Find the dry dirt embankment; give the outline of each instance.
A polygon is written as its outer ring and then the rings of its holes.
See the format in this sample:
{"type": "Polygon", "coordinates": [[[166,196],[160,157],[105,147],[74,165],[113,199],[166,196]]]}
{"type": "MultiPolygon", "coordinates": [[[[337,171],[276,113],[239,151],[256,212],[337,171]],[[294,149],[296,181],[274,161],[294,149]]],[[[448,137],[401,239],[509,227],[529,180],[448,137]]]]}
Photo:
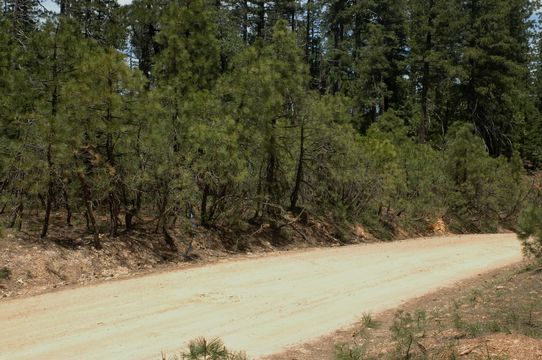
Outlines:
{"type": "Polygon", "coordinates": [[[521,257],[520,245],[513,234],[499,234],[430,238],[391,243],[296,252],[250,260],[224,262],[211,266],[158,274],[129,280],[112,282],[0,303],[0,359],[113,359],[157,359],[161,349],[171,353],[195,336],[222,337],[229,348],[246,350],[250,356],[261,356],[279,351],[286,346],[325,334],[355,321],[365,312],[375,312],[394,307],[406,300],[426,293],[463,278],[520,261],[521,257]]]}

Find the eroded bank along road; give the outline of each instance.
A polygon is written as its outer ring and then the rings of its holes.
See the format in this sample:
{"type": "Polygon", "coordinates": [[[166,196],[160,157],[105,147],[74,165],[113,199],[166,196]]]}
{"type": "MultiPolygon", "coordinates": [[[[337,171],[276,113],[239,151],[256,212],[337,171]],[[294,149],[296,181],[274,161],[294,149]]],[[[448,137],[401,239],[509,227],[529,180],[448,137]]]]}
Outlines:
{"type": "Polygon", "coordinates": [[[15,299],[0,303],[0,360],[39,359],[117,360],[160,359],[160,350],[172,354],[181,348],[191,339],[199,336],[221,337],[230,348],[247,351],[250,356],[256,357],[277,352],[289,345],[308,340],[354,322],[365,312],[376,312],[400,305],[403,301],[426,293],[464,278],[521,261],[520,245],[514,234],[472,235],[429,238],[390,243],[301,251],[248,260],[230,261],[204,267],[161,273],[133,279],[112,282],[21,299],[15,299]]]}

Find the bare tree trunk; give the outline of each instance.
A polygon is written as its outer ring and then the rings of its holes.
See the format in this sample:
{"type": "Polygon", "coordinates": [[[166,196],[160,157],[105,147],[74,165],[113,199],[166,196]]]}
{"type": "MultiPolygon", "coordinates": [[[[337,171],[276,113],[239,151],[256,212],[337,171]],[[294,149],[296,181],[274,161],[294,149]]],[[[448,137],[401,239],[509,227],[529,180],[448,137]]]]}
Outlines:
{"type": "Polygon", "coordinates": [[[46,202],[45,209],[45,214],[42,227],[41,238],[47,237],[50,222],[50,218],[52,207],[52,203],[54,195],[54,169],[52,149],[52,143],[55,132],[54,129],[54,121],[58,111],[59,96],[58,85],[58,72],[59,74],[57,63],[57,46],[56,39],[59,29],[57,24],[55,35],[55,41],[53,53],[53,62],[52,73],[53,91],[50,99],[51,109],[51,117],[49,133],[49,143],[47,149],[47,156],[48,176],[49,176],[46,202]]]}
{"type": "Polygon", "coordinates": [[[205,184],[203,191],[201,205],[201,213],[200,218],[201,224],[202,226],[206,226],[208,222],[207,206],[209,193],[209,185],[205,184]]]}
{"type": "Polygon", "coordinates": [[[257,27],[256,31],[259,38],[265,38],[265,20],[266,10],[265,8],[266,0],[258,0],[256,3],[258,4],[257,13],[258,20],[257,23],[257,27]]]}
{"type": "MultiPolygon", "coordinates": [[[[117,174],[116,161],[114,151],[114,146],[112,136],[111,134],[107,134],[106,141],[106,145],[107,163],[109,167],[110,175],[110,181],[112,188],[109,192],[108,198],[109,202],[110,218],[110,237],[116,237],[118,233],[118,227],[120,208],[119,201],[117,195],[119,179],[118,178],[119,174],[117,174]]],[[[113,123],[112,104],[108,101],[106,113],[106,123],[113,123]]],[[[110,96],[114,95],[113,80],[110,72],[107,80],[108,84],[108,91],[110,96]]]]}
{"type": "Polygon", "coordinates": [[[418,139],[419,143],[425,143],[427,135],[427,131],[429,122],[428,101],[429,101],[430,72],[430,64],[427,58],[428,55],[432,49],[432,35],[431,30],[433,23],[432,9],[433,7],[433,0],[429,0],[428,30],[426,34],[425,49],[425,54],[423,67],[421,95],[421,119],[418,134],[418,139]]]}
{"type": "Polygon", "coordinates": [[[262,176],[263,168],[265,164],[265,160],[262,160],[259,171],[258,172],[258,183],[256,192],[256,196],[258,200],[257,203],[255,212],[252,218],[251,217],[251,221],[254,221],[259,218],[261,210],[262,205],[261,204],[260,197],[262,193],[262,176]]]}
{"type": "Polygon", "coordinates": [[[94,215],[93,206],[91,196],[91,192],[89,187],[85,179],[83,174],[79,173],[78,176],[81,184],[83,195],[83,200],[85,204],[86,209],[87,223],[87,227],[89,227],[93,234],[93,244],[96,249],[100,250],[103,248],[100,240],[95,216],[94,215]]]}
{"type": "Polygon", "coordinates": [[[304,142],[305,138],[304,133],[305,129],[304,120],[302,120],[300,132],[300,150],[294,188],[290,197],[291,202],[290,206],[290,210],[294,211],[297,207],[297,204],[301,187],[301,184],[303,180],[303,174],[304,166],[303,168],[305,151],[304,146],[304,142]]]}
{"type": "Polygon", "coordinates": [[[165,242],[169,246],[171,250],[176,252],[179,250],[178,249],[172,237],[169,233],[167,229],[167,221],[164,221],[162,225],[162,230],[165,242]]]}
{"type": "MultiPolygon", "coordinates": [[[[142,196],[143,190],[141,184],[138,184],[135,191],[135,199],[133,202],[131,207],[128,206],[129,200],[128,202],[126,191],[126,187],[127,186],[123,185],[123,193],[125,205],[125,222],[126,230],[130,232],[133,228],[133,218],[137,216],[141,210],[142,204],[142,196]]],[[[142,125],[143,124],[139,123],[137,133],[136,144],[135,148],[139,163],[138,166],[140,172],[143,173],[144,167],[142,159],[141,142],[141,137],[142,125]]]]}
{"type": "Polygon", "coordinates": [[[312,50],[311,41],[312,17],[311,18],[312,12],[313,0],[307,0],[306,9],[306,25],[305,42],[306,40],[305,49],[305,59],[307,63],[311,64],[311,48],[312,50]]]}
{"type": "Polygon", "coordinates": [[[21,214],[24,208],[24,205],[22,201],[19,202],[19,203],[13,211],[11,217],[8,227],[11,228],[15,227],[17,220],[20,216],[21,218],[21,214]]]}
{"type": "Polygon", "coordinates": [[[48,187],[45,208],[45,213],[43,221],[41,234],[41,238],[46,238],[48,231],[50,222],[50,218],[52,207],[52,199],[54,195],[54,184],[53,177],[54,175],[52,159],[52,147],[50,142],[47,151],[47,161],[49,170],[49,174],[48,187]]]}
{"type": "Polygon", "coordinates": [[[110,236],[115,238],[118,234],[118,226],[119,220],[118,218],[120,210],[119,212],[118,198],[117,200],[116,195],[114,192],[110,192],[109,197],[110,219],[110,236]]]}
{"type": "Polygon", "coordinates": [[[121,186],[122,201],[123,203],[125,214],[124,219],[125,217],[125,227],[126,231],[131,231],[133,227],[133,225],[132,221],[137,212],[135,201],[133,202],[129,201],[128,197],[128,193],[126,185],[123,183],[121,186]]]}
{"type": "MultiPolygon", "coordinates": [[[[278,203],[278,192],[277,175],[276,173],[278,165],[277,150],[276,136],[275,132],[276,120],[273,120],[269,144],[268,159],[266,173],[266,183],[267,193],[270,199],[274,203],[278,203]]],[[[266,211],[271,214],[276,214],[276,208],[268,206],[266,211]]]]}
{"type": "Polygon", "coordinates": [[[243,40],[245,44],[248,44],[248,31],[249,23],[248,14],[249,10],[248,6],[248,2],[247,0],[243,0],[243,22],[242,26],[243,30],[243,40]]]}
{"type": "Polygon", "coordinates": [[[157,234],[159,230],[161,225],[162,225],[166,222],[167,214],[166,215],[169,198],[169,187],[167,183],[168,182],[163,182],[163,193],[158,205],[159,209],[159,218],[156,226],[155,231],[157,234]]]}
{"type": "Polygon", "coordinates": [[[64,188],[63,193],[64,200],[66,212],[66,224],[71,227],[72,226],[71,222],[72,214],[71,208],[69,203],[69,199],[67,191],[64,188]]]}

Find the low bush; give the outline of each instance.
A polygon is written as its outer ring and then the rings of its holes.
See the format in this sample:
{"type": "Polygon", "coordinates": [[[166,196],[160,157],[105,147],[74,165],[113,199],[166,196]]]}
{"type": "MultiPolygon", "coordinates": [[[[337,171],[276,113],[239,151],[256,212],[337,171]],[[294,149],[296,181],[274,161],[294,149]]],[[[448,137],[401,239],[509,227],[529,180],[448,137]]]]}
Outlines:
{"type": "Polygon", "coordinates": [[[542,208],[532,206],[523,211],[519,219],[518,226],[518,235],[523,245],[523,249],[526,256],[530,256],[542,261],[542,208]]]}
{"type": "Polygon", "coordinates": [[[3,280],[7,280],[9,279],[11,275],[11,271],[8,268],[4,267],[2,268],[0,268],[0,281],[3,280]]]}
{"type": "Polygon", "coordinates": [[[202,337],[190,341],[188,345],[188,349],[184,351],[178,356],[174,356],[168,359],[166,355],[162,355],[162,360],[248,360],[248,357],[243,352],[235,352],[227,349],[221,339],[216,338],[209,340],[202,337]]]}

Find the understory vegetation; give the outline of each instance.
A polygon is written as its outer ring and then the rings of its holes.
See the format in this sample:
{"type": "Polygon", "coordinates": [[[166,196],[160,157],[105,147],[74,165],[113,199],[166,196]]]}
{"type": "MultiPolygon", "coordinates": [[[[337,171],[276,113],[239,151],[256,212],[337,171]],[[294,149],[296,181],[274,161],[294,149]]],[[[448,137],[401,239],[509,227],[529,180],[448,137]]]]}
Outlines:
{"type": "MultiPolygon", "coordinates": [[[[454,232],[487,232],[516,228],[518,215],[530,200],[532,204],[522,217],[523,236],[540,240],[540,212],[527,176],[541,166],[542,133],[539,38],[533,16],[539,3],[526,0],[419,1],[415,0],[270,2],[184,0],[160,1],[136,0],[124,7],[113,1],[57,1],[58,12],[45,11],[38,0],[4,1],[0,14],[0,210],[2,225],[48,238],[63,214],[65,226],[84,224],[80,231],[92,235],[92,245],[100,250],[104,235],[113,238],[142,226],[152,227],[172,250],[178,250],[172,229],[188,238],[196,227],[242,233],[264,228],[276,236],[288,238],[291,222],[305,223],[309,216],[334,224],[333,236],[346,244],[350,225],[360,224],[377,238],[390,239],[401,233],[430,233],[435,223],[442,221],[454,232]],[[27,228],[28,219],[40,218],[40,229],[27,228]]],[[[539,241],[526,247],[540,256],[539,241]]]]}
{"type": "Polygon", "coordinates": [[[531,199],[527,204],[525,208],[522,212],[518,222],[518,235],[523,244],[523,247],[525,255],[530,256],[542,262],[542,182],[540,177],[535,177],[533,189],[534,194],[529,198],[531,199]]]}
{"type": "Polygon", "coordinates": [[[247,356],[241,352],[235,352],[227,349],[220,339],[216,338],[209,340],[205,338],[197,338],[197,339],[190,341],[187,347],[187,350],[183,352],[178,356],[169,357],[163,353],[162,360],[248,360],[247,356]]]}

